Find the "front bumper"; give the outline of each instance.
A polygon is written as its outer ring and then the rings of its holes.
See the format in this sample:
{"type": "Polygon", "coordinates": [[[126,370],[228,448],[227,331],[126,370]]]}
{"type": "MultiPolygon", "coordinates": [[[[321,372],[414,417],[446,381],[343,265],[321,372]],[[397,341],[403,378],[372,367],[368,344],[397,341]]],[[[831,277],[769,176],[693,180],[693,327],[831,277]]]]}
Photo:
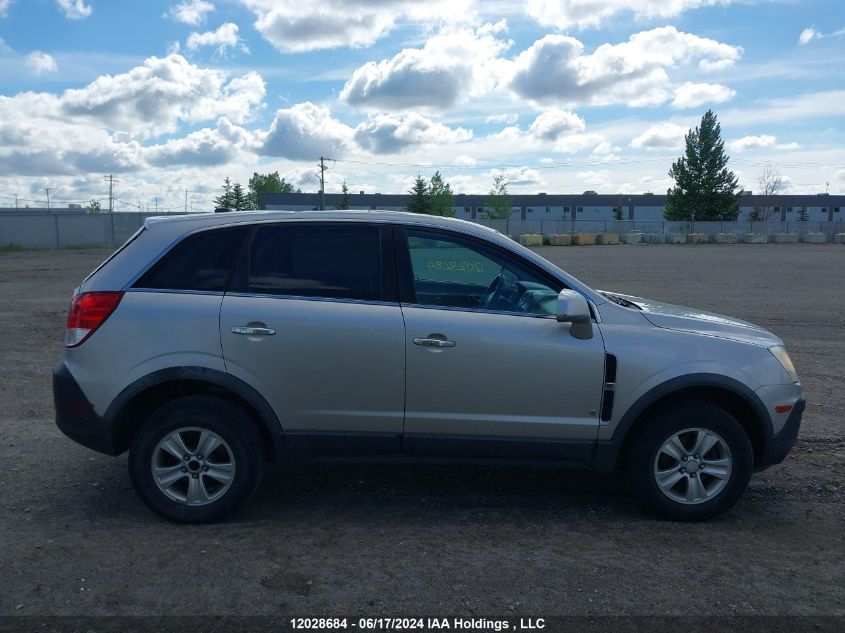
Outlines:
{"type": "Polygon", "coordinates": [[[108,455],[118,455],[121,451],[117,449],[117,444],[112,425],[108,424],[95,411],[66,365],[62,362],[53,369],[53,389],[56,425],[67,436],[82,445],[108,455]]]}
{"type": "Polygon", "coordinates": [[[802,396],[795,404],[786,421],[778,433],[766,438],[763,454],[754,468],[759,470],[782,462],[789,453],[796,442],[799,432],[803,414],[806,405],[806,401],[802,396]]]}

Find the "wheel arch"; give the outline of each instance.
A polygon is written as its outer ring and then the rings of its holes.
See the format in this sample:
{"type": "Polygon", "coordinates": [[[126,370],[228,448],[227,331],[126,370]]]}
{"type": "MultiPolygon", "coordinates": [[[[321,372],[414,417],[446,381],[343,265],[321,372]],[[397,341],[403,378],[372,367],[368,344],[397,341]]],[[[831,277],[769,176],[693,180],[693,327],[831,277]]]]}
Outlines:
{"type": "Polygon", "coordinates": [[[653,388],[641,396],[626,412],[618,424],[611,439],[598,442],[594,461],[595,469],[603,471],[612,471],[617,469],[631,439],[654,413],[681,400],[702,399],[722,408],[736,418],[748,436],[753,448],[755,465],[760,464],[766,452],[766,446],[773,436],[772,423],[763,402],[749,387],[734,379],[716,374],[691,374],[671,379],[653,388]]]}
{"type": "Polygon", "coordinates": [[[115,454],[120,454],[128,449],[137,430],[146,418],[156,409],[175,398],[188,395],[210,395],[223,398],[241,407],[255,423],[264,441],[268,459],[275,460],[285,447],[283,430],[280,421],[273,410],[261,394],[245,382],[227,373],[205,367],[177,367],[160,370],[142,377],[129,385],[116,397],[103,416],[104,422],[112,427],[115,454]]]}

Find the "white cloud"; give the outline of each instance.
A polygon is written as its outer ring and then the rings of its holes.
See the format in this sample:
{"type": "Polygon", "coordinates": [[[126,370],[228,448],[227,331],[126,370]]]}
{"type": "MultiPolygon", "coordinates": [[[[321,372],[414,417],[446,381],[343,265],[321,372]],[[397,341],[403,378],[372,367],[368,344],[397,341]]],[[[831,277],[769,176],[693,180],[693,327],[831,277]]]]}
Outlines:
{"type": "Polygon", "coordinates": [[[565,31],[571,28],[598,27],[604,20],[621,12],[632,12],[636,18],[642,19],[665,18],[674,17],[689,9],[720,4],[725,5],[730,4],[731,0],[525,0],[525,13],[543,26],[550,27],[565,31]]]}
{"type": "Polygon", "coordinates": [[[811,27],[804,29],[801,33],[799,37],[799,43],[803,45],[807,44],[813,40],[819,38],[819,33],[815,31],[815,29],[811,27]]]}
{"type": "Polygon", "coordinates": [[[487,116],[485,119],[485,123],[503,123],[507,125],[514,125],[519,120],[519,115],[515,113],[511,113],[509,114],[498,114],[487,116]]]}
{"type": "Polygon", "coordinates": [[[656,149],[660,148],[671,149],[676,149],[683,146],[684,138],[689,130],[686,128],[670,122],[666,122],[651,126],[644,132],[631,141],[630,146],[635,148],[656,149]]]}
{"type": "Polygon", "coordinates": [[[215,129],[206,128],[193,132],[182,138],[172,139],[163,144],[144,148],[145,159],[154,166],[187,165],[209,166],[226,164],[237,160],[242,163],[248,161],[248,155],[241,150],[257,150],[255,135],[243,128],[235,125],[222,116],[215,129]]]}
{"type": "Polygon", "coordinates": [[[39,75],[46,73],[56,72],[58,70],[58,66],[54,58],[50,55],[41,51],[34,51],[26,57],[26,65],[34,74],[39,75]]]}
{"type": "Polygon", "coordinates": [[[134,133],[156,134],[176,131],[181,122],[196,122],[224,116],[239,124],[250,117],[255,108],[262,102],[265,92],[264,80],[256,73],[252,72],[229,80],[223,71],[199,68],[178,54],[163,58],[149,58],[143,64],[125,73],[113,76],[102,76],[84,88],[66,91],[61,97],[59,107],[65,115],[90,118],[106,126],[134,133]]]}
{"type": "Polygon", "coordinates": [[[671,82],[667,70],[689,65],[698,59],[701,70],[710,70],[714,64],[731,64],[740,57],[743,49],[681,31],[671,25],[633,34],[625,43],[600,45],[592,54],[585,54],[585,47],[580,41],[570,36],[554,34],[546,36],[535,42],[514,59],[510,88],[516,95],[539,103],[607,105],[621,103],[631,106],[659,105],[669,99],[671,82]]]}
{"type": "Polygon", "coordinates": [[[512,42],[500,40],[498,35],[506,29],[506,24],[502,21],[494,25],[486,24],[474,30],[466,28],[446,29],[429,38],[422,49],[410,48],[404,49],[392,58],[376,62],[369,62],[355,71],[341,92],[341,99],[352,105],[369,109],[374,108],[396,110],[416,108],[445,109],[487,92],[497,85],[497,77],[501,76],[506,63],[497,56],[510,46],[512,42]]]}
{"type": "Polygon", "coordinates": [[[826,34],[824,34],[816,30],[812,27],[808,27],[802,31],[799,37],[799,44],[805,45],[814,40],[818,40],[845,35],[845,28],[826,34]]]}
{"type": "Polygon", "coordinates": [[[570,112],[559,110],[549,110],[538,115],[530,126],[530,132],[539,139],[550,141],[556,141],[565,135],[582,132],[586,129],[586,122],[579,116],[570,112]]]}
{"type": "Polygon", "coordinates": [[[347,150],[352,144],[354,130],[333,117],[328,107],[306,102],[297,104],[290,108],[277,110],[269,131],[264,137],[260,153],[270,156],[284,157],[294,160],[308,160],[317,158],[321,155],[333,157],[347,150]]]}
{"type": "Polygon", "coordinates": [[[398,152],[411,146],[436,144],[440,145],[457,143],[470,140],[473,136],[472,132],[463,128],[450,128],[418,113],[384,114],[370,115],[367,120],[356,127],[354,139],[363,148],[377,154],[398,152]]]}
{"type": "Polygon", "coordinates": [[[476,159],[471,156],[463,154],[454,159],[453,164],[460,167],[474,167],[477,163],[476,159]]]}
{"type": "Polygon", "coordinates": [[[709,103],[722,103],[731,99],[736,96],[736,92],[729,87],[719,84],[686,82],[675,89],[674,98],[672,102],[672,107],[677,108],[694,108],[709,103]]]}
{"type": "Polygon", "coordinates": [[[767,149],[790,150],[796,149],[800,147],[798,143],[779,144],[776,136],[772,135],[765,135],[753,136],[749,135],[734,140],[729,143],[729,147],[735,151],[740,152],[757,149],[767,149]]]}
{"type": "Polygon", "coordinates": [[[6,17],[9,8],[13,0],[0,0],[0,18],[6,17]]]}
{"type": "Polygon", "coordinates": [[[192,26],[196,26],[203,23],[207,14],[214,11],[215,7],[212,3],[205,0],[186,0],[175,5],[169,9],[165,16],[192,26]]]}
{"type": "Polygon", "coordinates": [[[248,53],[249,49],[243,44],[239,36],[239,29],[237,25],[233,23],[225,23],[216,30],[200,33],[194,32],[189,35],[186,44],[186,48],[190,51],[195,51],[202,47],[216,47],[218,56],[225,57],[229,48],[239,47],[242,52],[248,53]]]}
{"type": "Polygon", "coordinates": [[[495,177],[500,175],[504,176],[508,185],[516,187],[542,185],[546,184],[538,170],[532,168],[522,167],[511,167],[513,168],[497,169],[491,170],[488,174],[491,181],[495,177]]]}
{"type": "Polygon", "coordinates": [[[256,15],[255,27],[270,43],[283,52],[302,52],[330,48],[369,46],[392,30],[399,19],[427,24],[460,21],[469,18],[472,0],[436,0],[425,3],[409,0],[323,0],[319,2],[304,3],[298,0],[239,0],[256,15]]]}
{"type": "Polygon", "coordinates": [[[86,18],[91,15],[93,10],[90,5],[86,5],[84,0],[56,0],[59,8],[68,19],[78,20],[86,18]]]}

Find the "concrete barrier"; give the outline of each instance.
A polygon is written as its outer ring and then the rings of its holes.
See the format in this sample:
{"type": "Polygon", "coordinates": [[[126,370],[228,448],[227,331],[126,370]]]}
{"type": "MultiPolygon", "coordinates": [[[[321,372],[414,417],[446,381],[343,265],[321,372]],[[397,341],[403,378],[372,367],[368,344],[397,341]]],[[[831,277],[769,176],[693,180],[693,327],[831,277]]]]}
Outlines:
{"type": "Polygon", "coordinates": [[[619,244],[620,240],[618,234],[610,233],[602,233],[597,235],[597,243],[599,244],[608,245],[619,244]]]}
{"type": "Polygon", "coordinates": [[[570,246],[572,242],[572,237],[568,234],[554,234],[550,236],[550,241],[551,245],[558,246],[570,246]]]}
{"type": "Polygon", "coordinates": [[[827,242],[825,233],[805,233],[803,237],[803,242],[813,244],[823,244],[827,242]]]}
{"type": "Polygon", "coordinates": [[[781,234],[775,234],[774,239],[775,243],[780,244],[794,244],[798,242],[798,234],[786,233],[781,234]]]}
{"type": "Polygon", "coordinates": [[[670,233],[666,235],[666,242],[669,244],[684,244],[687,240],[686,235],[679,233],[670,233]]]}
{"type": "Polygon", "coordinates": [[[837,233],[834,238],[834,242],[841,244],[845,244],[845,233],[837,233]]]}
{"type": "Polygon", "coordinates": [[[715,243],[724,244],[737,244],[737,235],[733,233],[716,233],[714,239],[715,243]]]}
{"type": "Polygon", "coordinates": [[[630,232],[621,235],[621,241],[626,244],[637,244],[642,243],[644,235],[642,233],[630,232]]]}
{"type": "Polygon", "coordinates": [[[665,244],[667,240],[666,239],[666,234],[662,233],[657,233],[653,234],[645,234],[643,237],[643,241],[652,244],[665,244]]]}
{"type": "Polygon", "coordinates": [[[574,235],[572,239],[573,245],[592,245],[596,244],[596,234],[579,233],[574,235]]]}
{"type": "Polygon", "coordinates": [[[689,233],[687,236],[687,243],[697,244],[706,243],[708,242],[708,238],[707,234],[701,233],[689,233]]]}
{"type": "Polygon", "coordinates": [[[749,244],[765,244],[768,242],[768,238],[767,234],[763,233],[746,233],[743,237],[743,242],[749,244]]]}
{"type": "Polygon", "coordinates": [[[524,246],[528,247],[539,246],[543,246],[543,236],[540,234],[523,234],[519,236],[519,243],[524,246]]]}

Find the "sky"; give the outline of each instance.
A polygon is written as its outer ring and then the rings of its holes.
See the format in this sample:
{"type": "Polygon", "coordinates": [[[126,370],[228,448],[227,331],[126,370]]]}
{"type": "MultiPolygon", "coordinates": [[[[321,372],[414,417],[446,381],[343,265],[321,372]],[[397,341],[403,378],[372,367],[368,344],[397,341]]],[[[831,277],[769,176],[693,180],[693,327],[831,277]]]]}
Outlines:
{"type": "Polygon", "coordinates": [[[718,115],[730,161],[743,189],[755,190],[761,167],[769,161],[783,173],[787,193],[845,193],[845,2],[838,0],[261,0],[0,0],[0,206],[44,206],[49,188],[52,205],[96,199],[107,205],[106,175],[115,175],[116,210],[183,210],[209,210],[226,177],[246,185],[252,172],[277,172],[304,191],[317,191],[319,156],[327,157],[326,191],[337,192],[345,181],[352,192],[405,193],[418,173],[427,178],[438,169],[457,193],[487,193],[495,176],[504,173],[512,193],[666,192],[670,162],[680,155],[684,135],[710,107],[718,115]]]}

